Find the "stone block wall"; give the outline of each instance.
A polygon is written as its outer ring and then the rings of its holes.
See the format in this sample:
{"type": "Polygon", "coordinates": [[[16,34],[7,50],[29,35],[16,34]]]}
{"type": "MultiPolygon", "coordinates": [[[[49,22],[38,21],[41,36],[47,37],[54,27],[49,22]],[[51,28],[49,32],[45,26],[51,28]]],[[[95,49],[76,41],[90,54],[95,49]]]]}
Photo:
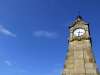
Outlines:
{"type": "Polygon", "coordinates": [[[91,45],[90,40],[80,40],[82,41],[77,41],[69,42],[69,47],[66,58],[63,70],[62,75],[99,75],[99,73],[97,65],[95,59],[92,49],[91,45]]]}

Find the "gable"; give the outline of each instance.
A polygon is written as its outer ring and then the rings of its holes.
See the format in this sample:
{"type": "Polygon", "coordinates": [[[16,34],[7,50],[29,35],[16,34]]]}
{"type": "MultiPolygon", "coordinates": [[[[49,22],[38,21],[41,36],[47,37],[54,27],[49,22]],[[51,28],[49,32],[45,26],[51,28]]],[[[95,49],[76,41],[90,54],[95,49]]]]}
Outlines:
{"type": "Polygon", "coordinates": [[[73,31],[73,30],[77,28],[81,28],[88,29],[89,23],[85,23],[81,18],[78,18],[70,27],[69,25],[69,29],[73,31]]]}

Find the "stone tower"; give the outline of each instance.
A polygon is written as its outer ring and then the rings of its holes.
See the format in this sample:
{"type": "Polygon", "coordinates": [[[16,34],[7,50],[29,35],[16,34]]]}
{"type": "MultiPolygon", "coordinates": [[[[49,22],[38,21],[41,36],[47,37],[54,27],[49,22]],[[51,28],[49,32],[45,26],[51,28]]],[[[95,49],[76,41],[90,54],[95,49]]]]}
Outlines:
{"type": "Polygon", "coordinates": [[[79,15],[77,18],[77,19],[70,27],[69,25],[70,33],[70,38],[68,39],[69,43],[69,46],[65,62],[63,70],[62,75],[99,75],[98,67],[97,66],[93,52],[92,48],[91,35],[90,37],[89,27],[89,23],[85,23],[82,19],[83,18],[79,15]]]}

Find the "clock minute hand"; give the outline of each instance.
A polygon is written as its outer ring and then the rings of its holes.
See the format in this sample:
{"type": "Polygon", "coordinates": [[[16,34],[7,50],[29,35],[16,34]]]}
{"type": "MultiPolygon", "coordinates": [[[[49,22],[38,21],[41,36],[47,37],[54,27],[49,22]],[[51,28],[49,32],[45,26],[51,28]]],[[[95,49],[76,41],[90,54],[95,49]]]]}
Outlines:
{"type": "Polygon", "coordinates": [[[78,33],[77,31],[78,35],[78,37],[80,33],[84,33],[79,31],[78,33]]]}

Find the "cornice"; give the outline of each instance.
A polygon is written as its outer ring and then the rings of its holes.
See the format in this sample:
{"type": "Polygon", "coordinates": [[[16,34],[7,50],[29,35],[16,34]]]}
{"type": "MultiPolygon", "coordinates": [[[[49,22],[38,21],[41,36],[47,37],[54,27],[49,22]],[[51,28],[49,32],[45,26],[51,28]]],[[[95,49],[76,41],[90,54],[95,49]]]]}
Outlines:
{"type": "Polygon", "coordinates": [[[68,38],[68,41],[71,42],[75,40],[81,41],[83,39],[90,40],[91,36],[86,36],[82,37],[74,37],[68,38]]]}

